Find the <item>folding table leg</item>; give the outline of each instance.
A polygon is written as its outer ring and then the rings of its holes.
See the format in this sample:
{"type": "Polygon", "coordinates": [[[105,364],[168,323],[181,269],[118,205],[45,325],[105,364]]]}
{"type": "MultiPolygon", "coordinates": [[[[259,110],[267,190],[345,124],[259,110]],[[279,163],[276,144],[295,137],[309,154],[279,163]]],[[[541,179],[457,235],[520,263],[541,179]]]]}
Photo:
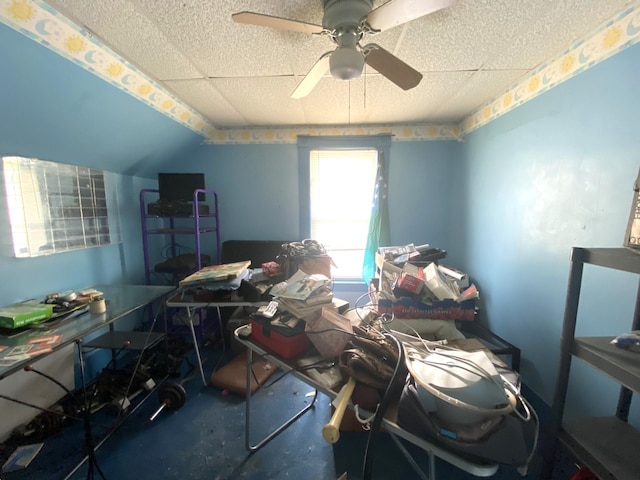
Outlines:
{"type": "Polygon", "coordinates": [[[187,307],[187,311],[189,319],[189,324],[194,344],[194,347],[196,351],[196,356],[202,380],[204,386],[207,386],[207,382],[205,378],[200,351],[197,338],[195,331],[193,320],[194,312],[190,307],[187,307]]]}
{"type": "Polygon", "coordinates": [[[246,382],[246,405],[245,428],[245,447],[252,453],[258,450],[281,433],[306,412],[314,407],[318,394],[318,390],[314,389],[314,395],[310,403],[303,408],[282,424],[255,445],[251,445],[250,435],[251,429],[250,425],[251,419],[251,379],[253,359],[253,351],[247,346],[246,382]]]}

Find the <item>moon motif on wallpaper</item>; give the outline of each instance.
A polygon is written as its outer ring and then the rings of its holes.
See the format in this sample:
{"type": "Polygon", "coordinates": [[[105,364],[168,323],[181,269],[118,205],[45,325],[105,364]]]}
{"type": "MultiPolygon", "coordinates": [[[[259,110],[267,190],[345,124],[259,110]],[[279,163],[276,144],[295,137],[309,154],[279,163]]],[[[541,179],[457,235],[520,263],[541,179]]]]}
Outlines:
{"type": "Polygon", "coordinates": [[[84,57],[87,62],[87,63],[94,64],[98,63],[102,60],[100,59],[93,58],[96,56],[94,55],[100,55],[100,51],[93,50],[86,53],[84,57]]]}
{"type": "Polygon", "coordinates": [[[633,18],[629,21],[629,23],[627,27],[627,34],[630,36],[634,36],[640,32],[640,13],[633,18]]]}
{"type": "Polygon", "coordinates": [[[47,28],[48,23],[56,23],[49,19],[44,19],[39,21],[38,21],[35,26],[36,31],[42,35],[45,36],[50,35],[54,32],[50,32],[47,28]]]}
{"type": "Polygon", "coordinates": [[[581,49],[579,54],[578,59],[581,64],[584,64],[588,62],[590,57],[591,57],[591,52],[587,51],[587,46],[585,46],[585,47],[581,49]]]}

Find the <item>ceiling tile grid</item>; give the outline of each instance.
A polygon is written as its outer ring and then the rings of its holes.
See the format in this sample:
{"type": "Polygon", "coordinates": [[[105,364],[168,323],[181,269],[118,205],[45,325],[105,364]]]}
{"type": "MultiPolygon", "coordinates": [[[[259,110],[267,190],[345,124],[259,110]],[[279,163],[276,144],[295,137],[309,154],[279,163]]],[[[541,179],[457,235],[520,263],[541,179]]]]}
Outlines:
{"type": "Polygon", "coordinates": [[[247,121],[234,105],[230,104],[224,97],[211,83],[208,79],[196,79],[188,80],[171,80],[165,82],[166,86],[187,103],[193,105],[197,105],[200,112],[206,117],[211,118],[213,117],[221,119],[224,125],[231,126],[244,126],[247,121]]]}
{"type": "MultiPolygon", "coordinates": [[[[112,0],[106,3],[87,0],[0,0],[0,20],[205,136],[210,141],[244,137],[230,132],[251,129],[251,142],[257,138],[259,129],[270,132],[265,138],[274,138],[274,128],[284,132],[279,139],[291,139],[289,132],[314,126],[335,130],[329,125],[350,131],[358,125],[388,125],[387,130],[413,124],[416,139],[470,131],[637,41],[640,23],[637,0],[456,0],[450,7],[372,36],[367,33],[360,43],[377,43],[421,72],[424,77],[417,87],[405,92],[371,68],[365,68],[363,77],[348,82],[337,80],[327,74],[307,97],[292,101],[290,93],[320,55],[336,47],[328,37],[235,23],[231,18],[232,13],[250,11],[317,24],[322,22],[322,0],[289,0],[285,3],[262,0],[112,0]],[[432,125],[444,122],[458,124],[438,127],[432,125]]],[[[383,5],[386,0],[374,0],[374,6],[383,5]]]]}

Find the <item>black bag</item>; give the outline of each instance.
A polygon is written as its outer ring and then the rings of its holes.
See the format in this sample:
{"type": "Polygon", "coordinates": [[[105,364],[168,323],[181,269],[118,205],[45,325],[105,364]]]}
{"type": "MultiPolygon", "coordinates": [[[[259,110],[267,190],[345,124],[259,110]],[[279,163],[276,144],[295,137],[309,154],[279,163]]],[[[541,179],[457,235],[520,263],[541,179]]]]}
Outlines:
{"type": "Polygon", "coordinates": [[[283,244],[280,252],[276,258],[276,262],[280,265],[282,274],[287,278],[295,274],[298,269],[301,269],[308,274],[320,273],[331,279],[331,267],[332,263],[331,259],[327,254],[324,246],[315,240],[307,239],[300,242],[292,242],[283,244]]]}

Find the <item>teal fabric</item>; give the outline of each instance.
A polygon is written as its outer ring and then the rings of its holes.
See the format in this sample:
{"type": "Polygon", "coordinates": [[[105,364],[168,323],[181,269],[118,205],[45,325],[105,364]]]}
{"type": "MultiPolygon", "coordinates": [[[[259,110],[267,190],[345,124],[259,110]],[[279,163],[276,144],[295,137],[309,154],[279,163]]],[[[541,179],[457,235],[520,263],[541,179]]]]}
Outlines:
{"type": "Polygon", "coordinates": [[[362,272],[363,278],[367,283],[375,274],[375,256],[376,252],[380,246],[389,246],[390,242],[389,213],[387,199],[387,173],[384,156],[384,152],[380,151],[379,153],[371,216],[370,220],[362,272]]]}

